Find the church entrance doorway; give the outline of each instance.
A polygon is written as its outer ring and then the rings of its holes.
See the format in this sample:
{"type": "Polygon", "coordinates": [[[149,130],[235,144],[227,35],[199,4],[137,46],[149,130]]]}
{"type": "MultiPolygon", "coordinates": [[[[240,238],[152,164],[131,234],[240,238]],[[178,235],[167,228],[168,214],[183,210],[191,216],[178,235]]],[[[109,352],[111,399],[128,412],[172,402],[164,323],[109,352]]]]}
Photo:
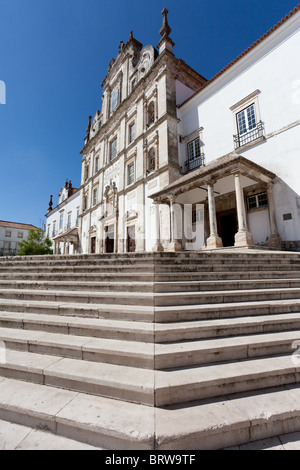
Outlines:
{"type": "Polygon", "coordinates": [[[224,247],[233,246],[235,242],[234,237],[238,230],[237,215],[236,209],[232,209],[224,211],[217,213],[217,221],[218,233],[222,240],[224,247]]]}
{"type": "Polygon", "coordinates": [[[105,248],[106,253],[114,253],[114,225],[110,225],[105,228],[106,233],[105,240],[105,248]]]}
{"type": "Polygon", "coordinates": [[[92,254],[96,253],[96,237],[92,237],[91,240],[91,252],[92,254]]]}
{"type": "Polygon", "coordinates": [[[130,226],[128,227],[127,228],[127,252],[135,252],[136,248],[135,233],[135,226],[130,226]]]}

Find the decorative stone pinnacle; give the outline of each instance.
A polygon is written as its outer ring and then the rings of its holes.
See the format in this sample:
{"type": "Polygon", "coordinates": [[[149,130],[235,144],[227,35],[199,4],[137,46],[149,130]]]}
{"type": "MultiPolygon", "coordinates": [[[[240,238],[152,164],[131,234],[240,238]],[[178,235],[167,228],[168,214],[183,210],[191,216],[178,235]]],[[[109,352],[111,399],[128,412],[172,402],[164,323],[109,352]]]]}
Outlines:
{"type": "Polygon", "coordinates": [[[163,23],[161,28],[159,32],[162,37],[167,36],[169,36],[171,29],[168,23],[167,17],[168,11],[165,7],[162,11],[163,17],[163,23]]]}
{"type": "Polygon", "coordinates": [[[50,199],[49,203],[48,212],[52,211],[53,207],[53,200],[52,202],[53,195],[50,195],[50,199]]]}

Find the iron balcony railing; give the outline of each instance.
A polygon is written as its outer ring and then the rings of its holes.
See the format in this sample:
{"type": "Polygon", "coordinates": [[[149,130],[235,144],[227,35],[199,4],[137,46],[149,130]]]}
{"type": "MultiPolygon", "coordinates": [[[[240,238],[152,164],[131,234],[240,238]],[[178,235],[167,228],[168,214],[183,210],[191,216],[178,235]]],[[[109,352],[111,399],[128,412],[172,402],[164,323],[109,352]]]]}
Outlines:
{"type": "Polygon", "coordinates": [[[199,157],[192,159],[187,160],[185,163],[185,172],[188,172],[193,170],[204,165],[204,155],[202,152],[199,157]]]}
{"type": "Polygon", "coordinates": [[[259,122],[258,122],[255,128],[250,130],[247,132],[242,134],[240,133],[233,136],[234,140],[235,149],[254,141],[263,136],[264,136],[264,126],[262,121],[261,121],[259,122]]]}

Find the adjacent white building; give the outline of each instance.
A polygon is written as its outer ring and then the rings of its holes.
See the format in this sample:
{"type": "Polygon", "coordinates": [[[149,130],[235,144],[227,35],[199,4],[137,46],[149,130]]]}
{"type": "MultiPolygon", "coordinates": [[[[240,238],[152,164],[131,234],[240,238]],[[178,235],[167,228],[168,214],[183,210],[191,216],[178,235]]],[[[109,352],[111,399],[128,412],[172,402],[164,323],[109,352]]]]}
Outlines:
{"type": "Polygon", "coordinates": [[[50,197],[50,201],[48,211],[46,215],[46,231],[45,235],[52,240],[54,254],[74,254],[78,252],[78,227],[80,203],[80,192],[77,188],[73,188],[71,181],[67,181],[59,193],[57,206],[53,208],[52,196],[50,197]]]}
{"type": "MultiPolygon", "coordinates": [[[[171,194],[174,204],[202,204],[204,208],[204,246],[214,248],[225,246],[247,246],[256,245],[300,250],[300,62],[297,58],[300,48],[300,8],[297,8],[212,79],[200,90],[178,107],[179,163],[185,175],[156,195],[156,202],[166,202],[171,194]]],[[[185,248],[185,239],[179,235],[178,248],[185,248]]]]}
{"type": "Polygon", "coordinates": [[[35,226],[30,224],[26,224],[14,222],[4,221],[0,221],[0,256],[13,256],[17,254],[19,250],[18,244],[24,240],[27,240],[29,232],[29,230],[40,230],[35,226]]]}

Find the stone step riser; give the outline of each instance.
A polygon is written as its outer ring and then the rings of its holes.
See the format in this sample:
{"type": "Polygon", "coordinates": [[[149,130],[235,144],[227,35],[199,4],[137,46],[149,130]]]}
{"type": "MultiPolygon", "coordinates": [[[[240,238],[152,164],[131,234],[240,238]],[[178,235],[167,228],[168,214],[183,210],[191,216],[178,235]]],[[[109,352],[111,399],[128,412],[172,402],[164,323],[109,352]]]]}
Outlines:
{"type": "MultiPolygon", "coordinates": [[[[217,450],[300,430],[300,420],[299,407],[295,406],[295,413],[288,412],[291,401],[298,396],[296,392],[292,397],[293,392],[282,387],[275,390],[275,404],[271,412],[271,406],[267,406],[267,410],[265,414],[265,403],[269,404],[274,400],[272,391],[264,393],[256,400],[255,396],[250,397],[250,406],[249,413],[243,417],[240,410],[247,409],[249,399],[233,400],[232,405],[224,397],[224,401],[204,405],[204,411],[197,405],[190,408],[186,405],[186,417],[182,410],[176,411],[173,419],[168,410],[156,409],[154,414],[151,407],[143,407],[141,412],[149,426],[144,434],[140,434],[141,420],[139,416],[139,430],[134,434],[134,426],[125,428],[120,427],[116,432],[115,426],[106,429],[97,418],[89,421],[89,413],[95,416],[100,408],[105,405],[104,400],[98,402],[86,395],[74,397],[74,392],[69,392],[69,403],[65,407],[63,412],[56,413],[45,410],[28,408],[22,403],[12,400],[7,403],[2,401],[0,407],[0,419],[34,428],[46,430],[56,435],[63,436],[104,449],[165,451],[196,450],[217,450]],[[222,408],[225,408],[224,419],[219,421],[215,418],[210,428],[207,417],[222,414],[222,408]],[[72,400],[84,410],[78,409],[79,419],[72,412],[74,407],[70,410],[72,400]],[[285,402],[285,394],[288,400],[286,406],[280,406],[280,400],[285,402]],[[201,421],[198,427],[193,423],[201,421]],[[183,432],[178,432],[182,429],[181,422],[184,427],[183,432]],[[153,433],[148,432],[152,427],[153,433]]],[[[107,408],[103,413],[110,414],[109,409],[116,420],[119,406],[115,412],[112,401],[108,400],[107,408]]],[[[31,387],[43,387],[32,383],[30,388],[26,392],[31,393],[40,398],[42,393],[31,387]]],[[[127,412],[129,420],[135,411],[128,405],[131,409],[127,412]]],[[[11,380],[11,389],[15,389],[17,381],[11,380]]],[[[121,418],[127,422],[123,412],[121,418]]]]}
{"type": "Polygon", "coordinates": [[[92,303],[90,307],[81,307],[80,304],[71,306],[59,304],[50,306],[46,304],[42,304],[34,305],[25,303],[17,303],[13,304],[1,303],[0,299],[0,311],[4,311],[39,314],[58,315],[74,317],[93,318],[97,318],[115,320],[124,320],[150,322],[154,322],[154,312],[141,311],[137,312],[133,311],[129,308],[125,308],[121,311],[111,311],[108,305],[106,310],[103,305],[99,308],[92,303]]]}
{"type": "Polygon", "coordinates": [[[258,319],[255,324],[248,323],[244,325],[223,326],[197,327],[183,328],[179,326],[176,330],[171,329],[163,331],[159,331],[159,325],[153,325],[152,331],[139,331],[133,328],[123,329],[118,329],[118,325],[114,328],[110,327],[94,328],[91,327],[63,325],[50,321],[47,323],[40,322],[37,314],[37,321],[31,320],[29,321],[4,318],[0,318],[0,328],[20,329],[30,331],[37,331],[78,336],[89,336],[92,338],[100,338],[132,341],[152,343],[164,343],[180,341],[207,339],[238,336],[250,334],[255,334],[272,333],[286,331],[292,331],[300,329],[300,318],[281,320],[277,322],[276,315],[268,322],[258,319]]]}
{"type": "Polygon", "coordinates": [[[154,369],[154,359],[152,356],[142,357],[137,354],[127,355],[117,354],[113,351],[103,350],[94,351],[84,347],[82,348],[76,348],[71,345],[48,344],[39,342],[31,342],[29,339],[26,343],[20,339],[8,339],[4,341],[7,350],[22,351],[38,354],[48,355],[93,362],[101,362],[123,366],[135,367],[138,362],[139,368],[146,369],[154,369]]]}
{"type": "Polygon", "coordinates": [[[51,415],[46,415],[41,412],[36,412],[22,408],[5,406],[0,408],[0,419],[6,421],[26,426],[31,428],[43,430],[52,434],[65,437],[71,439],[102,449],[109,450],[148,450],[154,449],[149,442],[139,442],[132,438],[126,436],[122,436],[121,432],[119,437],[116,432],[113,436],[107,429],[94,429],[93,426],[79,426],[75,419],[71,421],[57,418],[51,415]]]}
{"type": "Polygon", "coordinates": [[[171,355],[156,355],[155,366],[156,370],[164,370],[176,368],[187,367],[220,363],[228,361],[245,360],[245,359],[269,357],[277,355],[291,354],[291,366],[292,364],[292,354],[296,350],[292,348],[292,342],[289,340],[279,340],[274,342],[271,344],[264,344],[258,343],[249,345],[240,345],[216,349],[192,351],[191,354],[187,353],[175,352],[171,355]]]}
{"type": "Polygon", "coordinates": [[[215,291],[241,290],[284,289],[298,288],[300,291],[300,279],[278,280],[261,280],[245,281],[241,280],[216,282],[197,281],[181,282],[145,282],[140,277],[130,282],[109,282],[81,281],[75,280],[67,282],[65,279],[59,280],[36,280],[32,281],[26,280],[0,280],[0,289],[27,289],[65,291],[77,291],[82,292],[86,291],[103,292],[142,292],[149,293],[154,292],[158,294],[167,293],[174,293],[175,296],[182,292],[209,292],[210,296],[215,291]]]}
{"type": "Polygon", "coordinates": [[[69,316],[73,317],[98,318],[114,320],[123,320],[164,323],[169,322],[176,322],[198,320],[209,320],[227,318],[235,318],[249,316],[268,315],[288,313],[300,313],[300,302],[291,301],[279,302],[262,303],[261,305],[253,305],[245,303],[241,305],[235,305],[218,304],[214,307],[205,306],[197,307],[192,306],[187,310],[168,307],[164,308],[156,307],[155,312],[154,309],[135,311],[131,310],[129,305],[121,310],[112,310],[109,305],[105,306],[99,306],[92,304],[83,307],[79,304],[66,305],[60,304],[34,304],[25,302],[0,302],[0,311],[40,314],[69,316]]]}
{"type": "Polygon", "coordinates": [[[167,298],[158,294],[155,297],[155,305],[159,307],[166,306],[187,306],[198,305],[221,304],[234,303],[241,302],[241,308],[243,308],[242,302],[274,301],[275,300],[288,300],[295,299],[300,302],[300,292],[296,292],[275,290],[272,293],[262,289],[252,293],[244,291],[232,293],[226,291],[218,293],[214,292],[213,294],[199,293],[195,292],[194,296],[186,294],[182,295],[175,293],[167,298]]]}
{"type": "Polygon", "coordinates": [[[58,388],[68,390],[109,398],[125,401],[133,403],[138,403],[150,406],[154,406],[154,394],[148,391],[138,390],[123,387],[121,388],[115,383],[108,383],[99,384],[68,377],[62,377],[62,376],[36,370],[27,371],[8,365],[5,366],[0,364],[0,376],[11,379],[24,381],[58,388]]]}
{"type": "Polygon", "coordinates": [[[281,314],[286,313],[300,313],[300,302],[289,301],[278,304],[274,303],[259,305],[243,303],[236,305],[217,304],[214,308],[210,309],[209,306],[197,309],[197,307],[193,308],[192,305],[188,311],[177,309],[173,309],[170,307],[166,307],[166,310],[157,306],[155,313],[155,322],[161,323],[200,320],[206,320],[230,318],[236,318],[248,316],[281,314]]]}
{"type": "Polygon", "coordinates": [[[199,382],[188,386],[178,386],[168,387],[164,390],[158,388],[156,392],[156,406],[159,407],[197,401],[199,400],[214,399],[221,396],[253,391],[286,385],[296,384],[300,382],[300,375],[292,368],[279,371],[277,375],[262,374],[258,377],[245,377],[236,378],[232,381],[226,378],[222,380],[215,381],[211,384],[207,384],[199,382]]]}
{"type": "Polygon", "coordinates": [[[212,339],[228,337],[235,337],[245,335],[260,334],[292,331],[300,329],[300,320],[285,322],[283,321],[278,324],[274,323],[267,324],[267,325],[262,322],[261,324],[232,327],[214,327],[203,329],[199,328],[194,330],[186,331],[181,330],[168,332],[155,331],[155,343],[163,343],[185,341],[189,341],[212,339]]]}
{"type": "Polygon", "coordinates": [[[137,265],[133,264],[129,265],[116,265],[110,264],[102,266],[97,265],[71,266],[67,265],[61,266],[50,266],[46,264],[32,267],[23,264],[19,266],[0,266],[0,275],[4,274],[8,271],[12,273],[73,273],[127,273],[148,272],[157,274],[179,272],[185,273],[194,272],[208,272],[219,273],[231,271],[236,271],[246,272],[250,270],[259,272],[262,271],[285,271],[292,272],[296,271],[300,272],[300,264],[295,264],[281,263],[283,264],[265,262],[245,263],[241,264],[198,264],[189,265],[184,263],[181,265],[167,264],[155,265],[155,266],[144,264],[137,265]]]}
{"type": "Polygon", "coordinates": [[[3,338],[7,350],[23,351],[31,353],[40,354],[94,362],[101,362],[123,366],[134,367],[138,364],[138,368],[147,369],[164,370],[184,367],[188,367],[220,363],[228,361],[234,361],[247,359],[268,357],[287,354],[291,354],[291,364],[292,366],[293,342],[289,339],[279,339],[265,344],[258,341],[250,345],[244,344],[240,344],[215,348],[198,350],[193,348],[190,352],[178,350],[171,353],[156,353],[155,358],[151,355],[147,355],[143,356],[133,352],[130,354],[123,352],[110,351],[106,349],[93,349],[86,346],[77,348],[68,343],[60,344],[38,341],[25,341],[20,338],[11,338],[7,339],[3,338]]]}
{"type": "MultiPolygon", "coordinates": [[[[160,407],[175,404],[185,403],[198,400],[216,398],[222,395],[246,392],[285,385],[295,384],[300,382],[300,375],[292,364],[288,367],[278,370],[273,374],[268,371],[258,373],[260,374],[251,373],[232,378],[213,379],[209,381],[164,386],[160,385],[157,386],[155,396],[152,389],[144,389],[138,386],[132,387],[123,385],[121,389],[116,383],[108,381],[92,381],[87,378],[82,380],[68,373],[64,376],[54,371],[45,371],[32,367],[29,371],[23,368],[13,364],[0,365],[0,376],[2,377],[34,383],[109,398],[152,406],[160,407]]],[[[157,380],[153,374],[153,384],[157,380]]]]}
{"type": "Polygon", "coordinates": [[[154,302],[153,299],[153,295],[149,294],[145,296],[138,293],[134,296],[127,296],[120,292],[119,295],[114,295],[106,296],[105,293],[102,295],[93,296],[92,294],[78,291],[70,291],[69,293],[65,294],[58,292],[45,291],[41,292],[38,290],[31,292],[21,291],[16,288],[15,292],[11,291],[4,291],[0,292],[0,299],[12,300],[47,302],[56,302],[61,303],[61,302],[90,304],[97,305],[96,304],[133,306],[137,305],[144,306],[152,306],[154,302]]]}
{"type": "Polygon", "coordinates": [[[21,274],[8,272],[0,275],[0,280],[9,281],[37,281],[41,282],[45,281],[60,282],[109,282],[116,286],[121,282],[128,282],[132,283],[139,282],[151,282],[162,283],[167,282],[171,283],[190,282],[201,282],[201,284],[206,282],[231,281],[233,280],[237,282],[254,280],[260,284],[264,281],[270,283],[275,279],[285,281],[285,279],[293,279],[295,283],[300,282],[300,272],[279,272],[269,271],[253,272],[249,271],[247,272],[202,273],[190,272],[192,273],[162,273],[154,275],[145,273],[133,274],[115,274],[99,273],[91,274],[85,273],[81,274],[75,273],[55,274],[33,273],[25,273],[21,274]]]}
{"type": "MultiPolygon", "coordinates": [[[[151,343],[155,342],[155,337],[154,332],[148,331],[150,332],[137,331],[133,329],[129,329],[122,331],[118,331],[117,329],[109,328],[98,329],[80,326],[67,326],[49,323],[34,322],[35,321],[28,322],[0,319],[0,328],[23,329],[21,330],[46,332],[50,333],[71,335],[78,336],[89,336],[93,338],[113,339],[118,340],[144,342],[151,343]]],[[[291,325],[287,325],[286,329],[291,330],[296,329],[291,325]]],[[[170,340],[172,342],[175,335],[170,340]]],[[[274,329],[273,331],[278,331],[274,329]]]]}
{"type": "Polygon", "coordinates": [[[150,293],[145,294],[138,292],[132,292],[131,295],[126,295],[122,292],[114,292],[113,297],[111,292],[107,291],[108,296],[104,291],[102,295],[99,292],[94,295],[89,292],[71,291],[67,292],[40,291],[38,290],[32,291],[13,289],[9,291],[2,290],[0,293],[0,299],[24,301],[57,302],[86,303],[84,304],[118,305],[131,306],[129,305],[151,306],[162,307],[203,305],[218,304],[225,305],[229,303],[238,303],[283,300],[290,300],[294,299],[300,302],[300,293],[297,289],[293,291],[275,289],[271,291],[265,290],[258,290],[254,292],[243,291],[234,293],[223,291],[225,292],[204,293],[198,292],[193,295],[186,294],[184,295],[176,293],[164,296],[159,294],[154,295],[150,293]]]}
{"type": "MultiPolygon", "coordinates": [[[[31,290],[35,289],[37,292],[40,290],[70,291],[81,292],[99,292],[134,293],[153,293],[153,283],[143,284],[138,278],[137,282],[129,283],[125,285],[117,282],[115,283],[108,283],[106,284],[102,282],[97,283],[93,282],[88,284],[84,282],[80,283],[77,281],[78,285],[74,283],[57,282],[49,282],[45,281],[37,282],[18,281],[10,282],[0,282],[0,290],[7,289],[11,290],[14,289],[27,289],[31,290]]],[[[300,281],[299,286],[300,288],[300,281]]]]}

